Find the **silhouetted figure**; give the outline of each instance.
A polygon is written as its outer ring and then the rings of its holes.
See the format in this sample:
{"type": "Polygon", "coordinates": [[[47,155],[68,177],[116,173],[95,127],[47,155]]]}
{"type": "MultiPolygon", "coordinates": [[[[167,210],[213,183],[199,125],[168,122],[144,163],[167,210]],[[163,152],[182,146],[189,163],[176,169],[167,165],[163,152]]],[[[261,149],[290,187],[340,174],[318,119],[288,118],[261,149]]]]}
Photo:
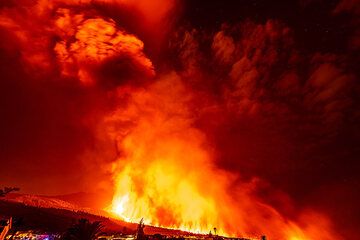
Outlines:
{"type": "Polygon", "coordinates": [[[137,228],[136,239],[141,240],[147,239],[146,238],[144,232],[144,230],[143,230],[145,226],[143,220],[143,218],[142,218],[139,223],[137,228]]]}
{"type": "Polygon", "coordinates": [[[262,236],[261,239],[262,240],[266,240],[266,236],[262,236]]]}

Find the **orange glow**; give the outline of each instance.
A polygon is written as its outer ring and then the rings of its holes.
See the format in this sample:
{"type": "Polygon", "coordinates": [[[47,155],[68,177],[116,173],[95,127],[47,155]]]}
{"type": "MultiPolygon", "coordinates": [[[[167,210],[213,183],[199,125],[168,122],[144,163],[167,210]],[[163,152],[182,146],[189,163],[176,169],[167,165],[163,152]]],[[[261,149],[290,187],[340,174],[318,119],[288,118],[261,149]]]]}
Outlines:
{"type": "MultiPolygon", "coordinates": [[[[90,123],[91,133],[98,119],[102,119],[97,133],[100,141],[88,145],[107,145],[96,152],[96,165],[84,158],[84,163],[88,168],[99,167],[111,170],[113,185],[108,184],[108,179],[95,179],[108,189],[114,188],[112,204],[106,209],[125,221],[137,222],[143,217],[147,224],[206,234],[216,228],[219,235],[255,238],[265,235],[270,239],[301,240],[320,240],[341,239],[332,229],[331,222],[324,216],[312,210],[306,210],[299,216],[287,217],[257,195],[260,179],[244,180],[237,174],[221,169],[216,163],[217,155],[205,132],[196,127],[196,121],[201,113],[195,103],[202,94],[193,93],[199,86],[187,87],[188,83],[175,73],[158,77],[154,81],[155,72],[153,62],[144,52],[144,43],[152,42],[145,36],[150,35],[157,44],[150,45],[149,55],[157,57],[152,51],[161,41],[171,23],[171,17],[179,1],[159,0],[38,0],[18,12],[4,7],[0,13],[0,27],[6,30],[18,51],[14,51],[26,68],[32,68],[34,73],[53,73],[45,79],[73,79],[85,86],[93,86],[112,77],[116,78],[116,83],[99,90],[89,104],[105,101],[106,105],[94,109],[89,116],[76,115],[69,125],[65,121],[64,126],[81,125],[82,121],[90,123]],[[115,18],[116,10],[125,6],[125,11],[133,11],[125,25],[121,22],[124,18],[115,18]],[[125,71],[146,73],[139,75],[144,84],[126,86],[123,82],[139,80],[125,71]],[[147,34],[139,34],[140,38],[119,27],[129,25],[129,31],[138,32],[143,29],[147,34]],[[106,3],[114,12],[107,9],[91,9],[106,3]],[[112,18],[106,16],[108,10],[112,18]],[[112,162],[115,153],[117,158],[112,162]]],[[[261,79],[274,66],[280,65],[277,35],[287,35],[288,29],[272,31],[277,25],[269,21],[266,25],[257,27],[251,37],[243,39],[244,44],[237,44],[235,40],[222,31],[216,34],[209,55],[209,61],[229,69],[229,73],[224,76],[224,85],[215,86],[224,96],[220,97],[218,109],[222,107],[222,100],[241,114],[247,112],[254,116],[268,105],[271,112],[276,111],[277,100],[267,103],[267,85],[271,86],[275,80],[261,79]],[[267,50],[267,41],[276,43],[267,50]],[[211,54],[218,60],[213,61],[211,54]]],[[[303,102],[299,101],[301,107],[315,109],[316,115],[307,117],[312,121],[317,122],[317,105],[324,106],[324,116],[342,113],[337,108],[352,102],[342,98],[351,77],[343,77],[342,70],[331,64],[322,64],[304,84],[311,92],[301,88],[302,82],[296,73],[289,72],[279,86],[280,92],[292,92],[307,99],[303,102]]],[[[179,55],[185,66],[186,81],[193,80],[194,76],[211,77],[212,72],[202,73],[201,64],[195,59],[200,47],[190,33],[184,38],[184,52],[179,55]]],[[[81,112],[86,100],[81,99],[79,106],[75,104],[73,112],[81,112]]],[[[66,103],[80,94],[65,93],[66,103]]],[[[173,69],[165,65],[167,59],[159,62],[159,68],[173,69]]],[[[59,123],[54,120],[55,124],[48,124],[57,129],[59,123]]],[[[301,118],[294,116],[294,122],[300,122],[301,118]]],[[[197,57],[206,60],[207,55],[197,57]]],[[[285,103],[284,114],[288,113],[285,103]]],[[[283,114],[282,106],[278,111],[283,114]]]]}
{"type": "Polygon", "coordinates": [[[128,6],[136,9],[140,12],[147,22],[156,23],[160,23],[166,16],[169,13],[176,3],[176,0],[123,0],[115,0],[117,1],[112,1],[114,2],[128,6]]]}
{"type": "Polygon", "coordinates": [[[236,177],[228,172],[218,169],[214,164],[214,154],[207,142],[204,134],[193,126],[191,104],[192,96],[175,73],[162,78],[147,89],[130,91],[129,106],[125,109],[119,109],[106,119],[105,124],[107,131],[116,142],[121,155],[113,166],[115,189],[112,205],[107,209],[126,221],[137,222],[143,217],[147,224],[172,228],[199,233],[207,233],[217,227],[217,233],[222,235],[258,238],[263,234],[272,239],[305,240],[326,239],[331,239],[332,233],[329,222],[318,220],[324,217],[306,217],[303,224],[286,219],[274,209],[257,198],[254,193],[257,184],[255,180],[249,183],[235,183],[236,177]]]}
{"type": "Polygon", "coordinates": [[[91,73],[97,65],[100,65],[107,60],[125,56],[131,58],[134,63],[143,69],[150,76],[154,74],[152,63],[142,52],[144,46],[143,42],[133,35],[129,34],[117,29],[115,22],[111,20],[107,21],[101,18],[95,18],[84,20],[82,15],[71,15],[67,9],[61,9],[57,12],[60,15],[56,22],[59,34],[65,39],[57,43],[54,48],[59,61],[62,66],[62,74],[68,76],[77,75],[82,83],[86,85],[91,84],[96,81],[92,78],[91,73]],[[73,34],[75,34],[75,41],[73,41],[73,34]]]}

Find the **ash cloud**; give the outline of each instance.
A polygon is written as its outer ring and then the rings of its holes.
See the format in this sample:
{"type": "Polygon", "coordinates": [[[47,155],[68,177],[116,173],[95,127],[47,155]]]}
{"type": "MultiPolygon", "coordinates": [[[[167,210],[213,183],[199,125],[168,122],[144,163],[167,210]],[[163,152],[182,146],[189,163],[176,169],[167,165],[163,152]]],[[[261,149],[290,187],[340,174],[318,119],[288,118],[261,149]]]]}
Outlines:
{"type": "MultiPolygon", "coordinates": [[[[94,7],[94,3],[73,1],[13,1],[0,8],[1,58],[1,158],[2,162],[1,173],[1,185],[18,185],[26,192],[54,194],[85,190],[94,191],[108,180],[106,166],[103,170],[95,171],[97,162],[96,155],[89,157],[88,153],[102,147],[96,138],[95,127],[102,115],[112,107],[106,92],[120,85],[135,84],[143,84],[154,76],[154,68],[152,63],[143,51],[144,43],[134,35],[128,33],[110,18],[105,17],[94,7]]],[[[116,153],[107,154],[104,149],[103,161],[111,161],[116,153]]],[[[137,21],[133,18],[127,21],[137,21]]]]}
{"type": "MultiPolygon", "coordinates": [[[[201,92],[200,96],[208,96],[206,92],[211,91],[214,84],[217,89],[206,102],[201,98],[201,108],[197,126],[209,135],[218,151],[217,160],[218,166],[240,174],[245,180],[257,176],[285,192],[289,193],[296,206],[319,208],[338,219],[349,219],[336,222],[345,230],[341,231],[347,237],[354,235],[350,222],[359,222],[354,213],[359,211],[353,204],[353,199],[335,198],[342,187],[344,195],[354,194],[353,198],[358,199],[357,171],[359,166],[355,160],[359,153],[356,143],[359,139],[358,82],[358,73],[352,69],[354,58],[350,55],[318,52],[302,53],[298,47],[292,29],[281,22],[274,20],[269,20],[263,24],[248,21],[233,25],[226,24],[213,34],[205,31],[187,30],[176,34],[173,46],[176,53],[180,49],[178,67],[189,83],[201,92]],[[340,210],[334,210],[334,199],[336,200],[340,210]],[[194,83],[192,78],[203,79],[194,83]],[[327,190],[322,190],[325,185],[327,190]]],[[[273,188],[264,187],[262,194],[280,210],[289,215],[289,205],[283,203],[283,197],[278,198],[273,188]]]]}
{"type": "MultiPolygon", "coordinates": [[[[148,1],[43,1],[24,1],[8,1],[0,5],[0,96],[1,185],[20,185],[27,192],[54,194],[81,190],[108,189],[111,180],[112,164],[122,153],[119,135],[127,136],[129,126],[136,124],[139,113],[128,120],[124,112],[120,125],[112,126],[122,134],[103,127],[104,118],[133,104],[128,98],[137,93],[146,95],[146,91],[153,88],[163,77],[156,77],[157,69],[176,71],[177,79],[193,97],[186,103],[191,126],[203,134],[214,153],[216,166],[237,176],[240,183],[256,181],[256,198],[272,207],[282,215],[306,224],[314,215],[301,216],[301,212],[309,208],[318,210],[330,216],[339,233],[346,238],[356,236],[359,223],[357,201],[360,197],[358,181],[359,166],[357,159],[360,153],[359,106],[358,33],[356,29],[359,23],[357,1],[342,1],[329,7],[328,18],[350,27],[345,37],[334,37],[334,43],[348,43],[337,48],[316,48],[322,43],[313,36],[300,38],[302,31],[299,26],[271,16],[265,20],[239,19],[235,21],[204,27],[193,26],[191,16],[184,15],[186,24],[180,21],[174,24],[180,10],[178,2],[156,1],[151,7],[148,1]],[[314,43],[311,49],[304,49],[303,41],[314,43]],[[161,9],[160,13],[154,14],[154,8],[161,9]],[[345,20],[339,18],[346,14],[345,20]]],[[[310,10],[320,1],[306,1],[305,12],[310,10]]]]}

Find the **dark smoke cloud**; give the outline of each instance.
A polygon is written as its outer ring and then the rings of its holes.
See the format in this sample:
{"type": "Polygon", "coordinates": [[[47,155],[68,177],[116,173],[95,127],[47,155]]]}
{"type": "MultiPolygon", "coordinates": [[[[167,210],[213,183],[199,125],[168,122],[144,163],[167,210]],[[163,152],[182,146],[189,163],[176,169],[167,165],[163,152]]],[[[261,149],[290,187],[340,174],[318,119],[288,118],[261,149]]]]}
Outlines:
{"type": "MultiPolygon", "coordinates": [[[[286,13],[270,17],[266,14],[255,15],[249,10],[249,20],[232,17],[231,21],[225,21],[227,12],[238,11],[232,6],[220,14],[203,2],[193,4],[189,12],[208,7],[208,17],[185,15],[172,31],[176,2],[156,1],[151,7],[147,1],[41,1],[23,1],[0,2],[0,176],[0,185],[18,185],[28,192],[53,194],[83,190],[92,191],[96,188],[105,188],[110,181],[110,164],[119,153],[115,144],[97,128],[104,116],[115,109],[117,104],[126,104],[126,97],[118,99],[117,87],[121,87],[130,91],[134,87],[144,88],[154,80],[155,68],[176,70],[187,89],[192,91],[191,113],[197,128],[204,132],[216,153],[218,166],[236,173],[247,182],[259,178],[259,196],[286,215],[296,215],[296,205],[301,209],[313,207],[329,214],[335,222],[340,233],[349,238],[358,235],[359,217],[359,148],[360,136],[359,67],[359,9],[358,1],[345,0],[327,5],[321,11],[330,24],[326,26],[331,33],[327,35],[312,25],[304,27],[286,13]],[[215,18],[210,27],[201,24],[215,18]],[[323,43],[319,35],[330,39],[323,43]],[[154,9],[161,9],[160,14],[154,14],[154,9]]],[[[301,1],[301,14],[317,12],[316,7],[325,1],[301,1]]],[[[291,14],[292,4],[285,4],[291,14]]],[[[272,2],[270,8],[280,11],[272,2]]],[[[260,7],[269,5],[260,0],[260,7]]],[[[244,11],[250,9],[245,3],[244,11]]]]}
{"type": "Polygon", "coordinates": [[[334,9],[333,12],[334,15],[339,16],[346,17],[350,18],[352,34],[349,40],[348,41],[348,45],[350,49],[355,51],[360,49],[360,33],[359,29],[360,25],[360,5],[359,1],[355,0],[341,0],[334,9]]]}
{"type": "MultiPolygon", "coordinates": [[[[82,1],[14,1],[1,6],[0,12],[1,84],[1,176],[1,185],[18,185],[26,192],[53,194],[95,189],[111,178],[104,175],[108,172],[105,166],[103,170],[96,168],[98,161],[111,161],[117,153],[107,153],[100,142],[96,139],[96,125],[100,117],[111,108],[106,89],[110,89],[116,86],[143,82],[155,75],[152,63],[143,52],[143,42],[133,35],[129,34],[112,20],[101,15],[94,7],[97,3],[82,1]],[[93,152],[103,151],[101,159],[93,152]]],[[[127,21],[137,21],[134,17],[127,21]]]]}
{"type": "MultiPolygon", "coordinates": [[[[198,126],[211,137],[218,152],[218,165],[226,169],[239,173],[246,179],[258,176],[275,186],[290,194],[297,204],[309,207],[313,205],[334,216],[343,228],[343,233],[352,236],[353,229],[347,221],[359,224],[359,220],[354,213],[360,210],[354,206],[354,199],[359,199],[357,179],[359,165],[356,160],[359,154],[357,143],[360,137],[359,124],[358,73],[352,69],[354,58],[350,55],[314,52],[305,54],[299,50],[292,30],[281,22],[269,19],[264,25],[248,21],[233,25],[224,25],[213,34],[206,31],[186,30],[176,34],[173,47],[180,60],[177,65],[191,85],[195,85],[202,96],[207,96],[207,101],[200,100],[202,105],[198,126]],[[210,97],[206,94],[215,85],[217,90],[210,97]],[[194,83],[193,78],[202,80],[194,83]],[[345,197],[336,197],[338,193],[345,197]],[[335,210],[335,205],[342,210],[335,210]]],[[[267,186],[262,190],[268,200],[289,214],[289,205],[283,203],[283,197],[276,197],[276,190],[267,186]]]]}

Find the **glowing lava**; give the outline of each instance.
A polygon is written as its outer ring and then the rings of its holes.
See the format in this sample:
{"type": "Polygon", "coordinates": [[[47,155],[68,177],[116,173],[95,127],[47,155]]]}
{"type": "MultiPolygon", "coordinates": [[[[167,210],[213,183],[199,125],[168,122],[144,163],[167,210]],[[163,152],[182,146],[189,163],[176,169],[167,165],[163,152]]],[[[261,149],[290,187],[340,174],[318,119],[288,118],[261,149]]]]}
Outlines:
{"type": "MultiPolygon", "coordinates": [[[[216,167],[214,163],[213,151],[207,142],[204,134],[193,126],[191,103],[193,97],[176,74],[170,74],[157,81],[147,89],[142,89],[129,92],[128,107],[120,109],[109,116],[105,122],[108,133],[116,140],[120,155],[116,163],[113,167],[115,188],[111,211],[126,221],[137,222],[143,217],[148,224],[170,228],[174,228],[197,233],[208,233],[216,227],[218,234],[231,236],[258,237],[265,234],[273,239],[292,239],[312,240],[321,235],[321,239],[331,239],[329,224],[323,221],[324,217],[317,215],[311,219],[307,218],[304,223],[297,223],[284,217],[273,208],[260,200],[253,191],[258,187],[256,179],[250,182],[241,182],[233,175],[216,167]]],[[[310,212],[303,215],[312,216],[310,212]]]]}

